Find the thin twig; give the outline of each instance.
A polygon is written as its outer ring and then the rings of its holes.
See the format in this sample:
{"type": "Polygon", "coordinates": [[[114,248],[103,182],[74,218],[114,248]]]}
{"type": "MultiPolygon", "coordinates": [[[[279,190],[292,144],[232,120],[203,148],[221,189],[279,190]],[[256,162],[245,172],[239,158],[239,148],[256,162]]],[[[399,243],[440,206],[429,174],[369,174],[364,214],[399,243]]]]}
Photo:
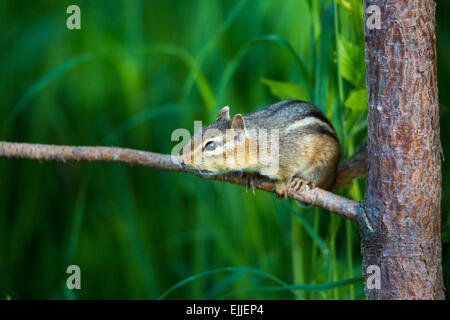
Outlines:
{"type": "MultiPolygon", "coordinates": [[[[247,182],[246,178],[242,177],[240,173],[230,173],[218,175],[204,175],[195,171],[182,167],[174,162],[171,155],[162,154],[131,149],[124,148],[108,147],[66,146],[22,143],[0,142],[0,158],[13,158],[30,159],[42,161],[77,162],[83,161],[90,162],[117,162],[127,164],[133,166],[140,166],[169,171],[186,172],[194,174],[202,178],[224,181],[235,184],[246,186],[247,182]]],[[[329,211],[345,217],[353,221],[357,220],[359,209],[359,203],[318,188],[301,192],[294,192],[288,189],[288,197],[309,204],[323,208],[329,211]]],[[[262,176],[257,176],[254,181],[254,187],[264,191],[274,193],[274,181],[262,176]]]]}

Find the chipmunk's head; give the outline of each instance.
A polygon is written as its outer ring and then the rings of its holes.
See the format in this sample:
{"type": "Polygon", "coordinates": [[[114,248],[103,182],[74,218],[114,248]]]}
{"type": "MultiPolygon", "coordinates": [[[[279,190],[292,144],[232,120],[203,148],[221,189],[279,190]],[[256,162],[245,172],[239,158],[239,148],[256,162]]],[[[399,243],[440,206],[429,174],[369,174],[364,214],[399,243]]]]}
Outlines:
{"type": "Polygon", "coordinates": [[[231,119],[229,113],[229,107],[227,106],[221,109],[218,114],[215,122],[199,131],[195,132],[189,143],[185,146],[180,155],[182,163],[188,167],[199,170],[206,174],[217,174],[233,170],[239,170],[232,158],[236,150],[245,145],[247,139],[246,134],[245,122],[242,114],[237,114],[231,119]]]}

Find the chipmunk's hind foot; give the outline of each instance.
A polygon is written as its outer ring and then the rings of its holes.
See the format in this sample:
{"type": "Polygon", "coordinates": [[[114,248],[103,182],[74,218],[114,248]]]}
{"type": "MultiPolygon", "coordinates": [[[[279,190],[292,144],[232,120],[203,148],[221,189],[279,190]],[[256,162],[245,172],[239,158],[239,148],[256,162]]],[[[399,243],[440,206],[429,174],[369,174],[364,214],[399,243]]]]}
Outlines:
{"type": "MultiPolygon", "coordinates": [[[[294,192],[301,192],[315,188],[315,184],[309,180],[298,178],[299,177],[295,177],[291,180],[290,187],[294,192]]],[[[297,203],[303,208],[308,208],[312,206],[308,204],[297,200],[297,203]]]]}
{"type": "Polygon", "coordinates": [[[290,188],[295,192],[302,192],[306,190],[310,190],[314,188],[315,188],[315,184],[311,181],[304,179],[296,177],[293,177],[290,184],[289,188],[290,188]]]}
{"type": "Polygon", "coordinates": [[[278,181],[275,185],[275,191],[277,199],[286,199],[288,196],[289,191],[297,193],[302,192],[306,190],[310,190],[316,187],[314,183],[312,181],[296,177],[293,177],[289,183],[287,183],[284,181],[278,181]]]}

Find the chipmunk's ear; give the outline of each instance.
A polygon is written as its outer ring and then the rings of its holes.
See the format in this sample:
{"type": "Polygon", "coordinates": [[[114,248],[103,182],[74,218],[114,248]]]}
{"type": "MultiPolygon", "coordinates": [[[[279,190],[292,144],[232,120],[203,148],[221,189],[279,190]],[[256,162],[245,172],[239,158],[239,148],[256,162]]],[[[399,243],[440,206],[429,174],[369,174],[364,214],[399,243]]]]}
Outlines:
{"type": "Polygon", "coordinates": [[[228,128],[235,130],[245,130],[245,122],[243,117],[242,114],[236,114],[233,118],[230,123],[230,127],[228,128]]]}
{"type": "Polygon", "coordinates": [[[229,107],[228,106],[224,106],[219,112],[217,116],[216,121],[221,120],[230,120],[229,109],[229,107]]]}
{"type": "Polygon", "coordinates": [[[243,141],[246,135],[245,124],[244,118],[243,118],[242,114],[236,114],[233,118],[230,123],[230,127],[229,128],[233,130],[234,134],[234,137],[235,141],[243,141]]]}

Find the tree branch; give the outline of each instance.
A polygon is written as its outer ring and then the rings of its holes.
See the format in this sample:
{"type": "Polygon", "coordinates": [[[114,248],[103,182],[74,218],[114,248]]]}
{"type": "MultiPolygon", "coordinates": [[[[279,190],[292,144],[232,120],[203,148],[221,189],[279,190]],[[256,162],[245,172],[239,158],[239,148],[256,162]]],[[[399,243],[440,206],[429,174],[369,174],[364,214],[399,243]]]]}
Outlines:
{"type": "MultiPolygon", "coordinates": [[[[127,164],[133,166],[140,166],[168,171],[185,172],[194,174],[202,178],[224,181],[235,184],[246,186],[248,181],[239,173],[230,173],[218,175],[205,175],[193,170],[182,167],[172,161],[172,156],[170,155],[156,153],[124,148],[106,147],[68,146],[36,144],[20,143],[0,142],[0,158],[17,158],[44,161],[75,162],[85,161],[88,162],[117,162],[127,164]]],[[[356,222],[359,211],[359,203],[318,188],[301,192],[294,192],[288,189],[288,197],[309,204],[320,207],[356,222]]],[[[255,188],[268,192],[274,193],[274,181],[262,176],[256,176],[254,183],[255,188]]]]}

